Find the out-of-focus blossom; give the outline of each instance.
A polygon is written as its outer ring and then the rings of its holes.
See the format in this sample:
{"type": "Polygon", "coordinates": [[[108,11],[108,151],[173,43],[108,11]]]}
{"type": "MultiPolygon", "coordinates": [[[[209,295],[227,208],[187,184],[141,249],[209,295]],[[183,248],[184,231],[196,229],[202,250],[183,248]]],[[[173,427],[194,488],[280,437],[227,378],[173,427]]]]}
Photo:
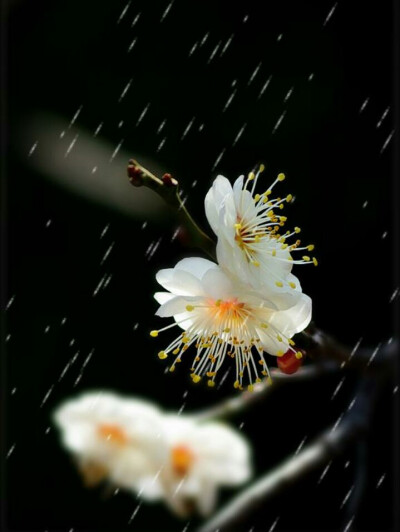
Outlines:
{"type": "Polygon", "coordinates": [[[256,175],[252,171],[244,182],[244,176],[240,176],[232,186],[226,178],[220,175],[216,178],[205,199],[205,209],[208,220],[218,239],[217,246],[217,258],[220,266],[243,282],[251,284],[256,290],[271,298],[271,294],[280,295],[280,309],[288,308],[294,304],[301,292],[300,282],[291,272],[293,264],[308,263],[317,265],[317,260],[309,256],[308,252],[314,249],[313,245],[301,246],[300,240],[289,242],[290,238],[298,234],[300,230],[297,226],[291,231],[282,232],[287,218],[280,213],[286,202],[291,202],[293,198],[290,194],[284,198],[271,198],[272,190],[277,183],[285,178],[284,174],[279,174],[267,191],[253,196],[258,177],[265,168],[261,165],[256,175]],[[251,183],[251,191],[247,188],[251,183]],[[293,257],[299,252],[300,256],[293,257]]]}
{"type": "Polygon", "coordinates": [[[105,480],[116,486],[127,489],[149,501],[164,501],[176,514],[184,516],[195,510],[206,516],[213,508],[216,502],[218,487],[239,485],[247,480],[251,474],[249,445],[240,433],[220,423],[212,422],[198,422],[194,416],[181,416],[163,413],[157,407],[138,399],[121,398],[114,394],[102,393],[87,393],[76,399],[69,400],[59,407],[53,416],[60,430],[63,444],[74,455],[87,486],[93,486],[105,480]]]}
{"type": "Polygon", "coordinates": [[[311,299],[298,291],[296,299],[290,307],[281,311],[282,299],[281,294],[272,293],[269,298],[262,297],[248,284],[240,283],[214,263],[205,259],[197,258],[189,258],[181,261],[172,269],[166,269],[159,271],[156,277],[158,282],[170,292],[157,292],[154,297],[161,305],[156,314],[161,317],[173,317],[176,322],[162,329],[150,331],[151,336],[156,337],[162,331],[176,325],[184,330],[164,350],[159,352],[159,358],[164,359],[171,355],[175,358],[170,368],[173,371],[182,358],[183,353],[193,345],[196,349],[190,377],[197,383],[203,376],[207,376],[209,385],[214,387],[216,374],[227,356],[234,359],[236,371],[235,387],[242,389],[243,378],[249,382],[248,388],[253,390],[253,383],[261,380],[259,375],[269,376],[264,351],[272,355],[281,356],[289,350],[301,357],[301,353],[293,348],[294,343],[291,339],[294,334],[303,330],[309,323],[311,316],[311,299]]]}

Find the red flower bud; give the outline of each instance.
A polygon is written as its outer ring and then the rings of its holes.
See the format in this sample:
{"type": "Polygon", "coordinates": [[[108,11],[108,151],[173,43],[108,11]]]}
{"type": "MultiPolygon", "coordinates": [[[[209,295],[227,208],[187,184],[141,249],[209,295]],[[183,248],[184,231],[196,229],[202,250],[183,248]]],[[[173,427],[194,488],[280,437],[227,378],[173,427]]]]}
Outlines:
{"type": "Polygon", "coordinates": [[[298,371],[302,364],[302,357],[305,353],[303,350],[299,350],[296,352],[292,350],[288,350],[285,354],[277,358],[278,367],[282,373],[288,374],[292,374],[298,371]]]}

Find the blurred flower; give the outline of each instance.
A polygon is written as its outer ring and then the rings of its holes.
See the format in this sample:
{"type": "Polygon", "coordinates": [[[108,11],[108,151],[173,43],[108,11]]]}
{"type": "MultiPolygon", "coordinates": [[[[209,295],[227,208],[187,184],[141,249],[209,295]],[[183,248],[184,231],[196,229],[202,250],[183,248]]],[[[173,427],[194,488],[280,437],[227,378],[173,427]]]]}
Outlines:
{"type": "Polygon", "coordinates": [[[174,415],[162,413],[158,408],[142,400],[123,398],[111,393],[92,392],[75,399],[68,400],[55,411],[54,419],[61,432],[63,445],[75,456],[87,486],[93,486],[105,480],[140,495],[145,500],[163,500],[176,513],[183,516],[196,509],[205,516],[215,506],[218,486],[234,486],[245,482],[251,475],[249,446],[244,437],[236,431],[220,423],[212,422],[199,423],[195,417],[174,415]]]}
{"type": "Polygon", "coordinates": [[[309,323],[311,316],[311,299],[299,291],[297,301],[289,308],[280,309],[283,300],[279,294],[272,294],[269,299],[262,297],[247,284],[240,283],[226,273],[216,264],[208,260],[200,258],[189,258],[181,261],[172,269],[165,269],[158,272],[156,277],[158,282],[170,292],[157,292],[154,297],[161,305],[156,314],[161,317],[173,317],[176,322],[162,329],[150,331],[151,336],[156,337],[160,332],[176,325],[184,330],[167,348],[159,352],[159,358],[165,359],[172,353],[176,357],[170,368],[172,372],[185,351],[192,345],[197,349],[191,375],[194,382],[198,382],[205,375],[209,377],[208,384],[213,387],[216,375],[227,355],[235,360],[236,372],[235,387],[242,389],[242,381],[246,372],[250,391],[254,382],[260,382],[259,367],[263,376],[270,375],[262,351],[279,356],[290,350],[296,353],[291,337],[305,328],[309,323]]]}
{"type": "Polygon", "coordinates": [[[92,486],[107,479],[122,487],[139,490],[153,478],[157,471],[158,464],[164,457],[163,448],[158,444],[162,429],[159,409],[141,400],[125,399],[111,393],[93,392],[65,402],[55,412],[54,419],[61,432],[62,441],[65,447],[74,454],[86,484],[92,486]]]}
{"type": "Polygon", "coordinates": [[[240,176],[232,187],[228,179],[220,175],[216,178],[205,199],[206,216],[214,232],[218,237],[217,248],[217,256],[219,265],[245,283],[249,283],[257,290],[268,296],[272,294],[280,295],[282,304],[286,302],[286,309],[293,304],[301,291],[299,280],[291,273],[293,264],[310,263],[317,265],[316,259],[308,256],[307,252],[313,250],[314,245],[300,246],[300,240],[288,244],[288,239],[299,233],[300,229],[296,226],[293,231],[281,232],[288,218],[279,214],[286,202],[291,202],[293,198],[290,194],[285,198],[271,198],[272,190],[277,183],[286,177],[281,173],[265,193],[253,195],[259,175],[265,168],[261,165],[256,175],[252,171],[244,183],[244,176],[240,176]],[[302,251],[301,258],[293,258],[292,253],[302,251]],[[252,185],[251,190],[246,189],[250,182],[252,185]]]}

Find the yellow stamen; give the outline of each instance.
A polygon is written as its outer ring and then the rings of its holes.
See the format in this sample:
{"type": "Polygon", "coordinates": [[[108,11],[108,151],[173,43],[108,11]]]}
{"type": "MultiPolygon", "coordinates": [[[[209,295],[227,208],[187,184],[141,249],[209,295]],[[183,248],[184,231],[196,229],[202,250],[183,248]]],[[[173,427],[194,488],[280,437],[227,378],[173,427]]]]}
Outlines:
{"type": "Polygon", "coordinates": [[[157,330],[153,330],[150,332],[150,336],[155,337],[157,337],[159,333],[157,330]]]}
{"type": "Polygon", "coordinates": [[[286,177],[284,173],[279,173],[277,177],[278,181],[283,181],[285,178],[286,177]]]}
{"type": "Polygon", "coordinates": [[[186,308],[186,310],[190,312],[194,310],[194,306],[190,305],[187,305],[186,308]]]}
{"type": "Polygon", "coordinates": [[[165,351],[161,351],[158,353],[158,357],[161,359],[166,359],[168,356],[166,352],[165,351]]]}

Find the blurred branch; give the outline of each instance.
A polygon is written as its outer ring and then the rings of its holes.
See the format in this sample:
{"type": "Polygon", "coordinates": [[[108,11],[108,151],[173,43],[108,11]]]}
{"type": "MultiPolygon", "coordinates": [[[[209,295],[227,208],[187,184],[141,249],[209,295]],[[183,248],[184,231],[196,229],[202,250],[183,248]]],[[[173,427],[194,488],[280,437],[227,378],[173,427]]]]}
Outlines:
{"type": "Polygon", "coordinates": [[[366,431],[373,404],[382,375],[378,376],[368,375],[363,378],[354,402],[340,422],[331,427],[321,435],[311,444],[298,454],[288,459],[244,490],[212,518],[201,527],[198,532],[214,532],[227,529],[241,519],[262,502],[275,495],[310,472],[328,462],[344,451],[344,449],[358,437],[366,431]]]}
{"type": "Polygon", "coordinates": [[[179,194],[179,186],[178,181],[169,174],[164,174],[161,179],[157,177],[133,159],[130,159],[127,171],[130,183],[136,187],[144,186],[151,189],[162,197],[168,205],[174,209],[177,214],[181,226],[187,231],[191,245],[201,249],[212,258],[215,259],[215,244],[208,235],[202,231],[193,219],[186,208],[179,194]]]}
{"type": "Polygon", "coordinates": [[[271,391],[284,384],[291,382],[299,382],[308,380],[338,370],[338,366],[334,362],[326,361],[310,366],[300,368],[297,372],[291,375],[284,374],[278,369],[274,369],[270,370],[272,382],[265,381],[255,385],[253,392],[245,391],[239,395],[224,401],[218,405],[195,415],[195,417],[198,421],[202,421],[212,419],[233,415],[251,406],[265,398],[271,391]]]}

